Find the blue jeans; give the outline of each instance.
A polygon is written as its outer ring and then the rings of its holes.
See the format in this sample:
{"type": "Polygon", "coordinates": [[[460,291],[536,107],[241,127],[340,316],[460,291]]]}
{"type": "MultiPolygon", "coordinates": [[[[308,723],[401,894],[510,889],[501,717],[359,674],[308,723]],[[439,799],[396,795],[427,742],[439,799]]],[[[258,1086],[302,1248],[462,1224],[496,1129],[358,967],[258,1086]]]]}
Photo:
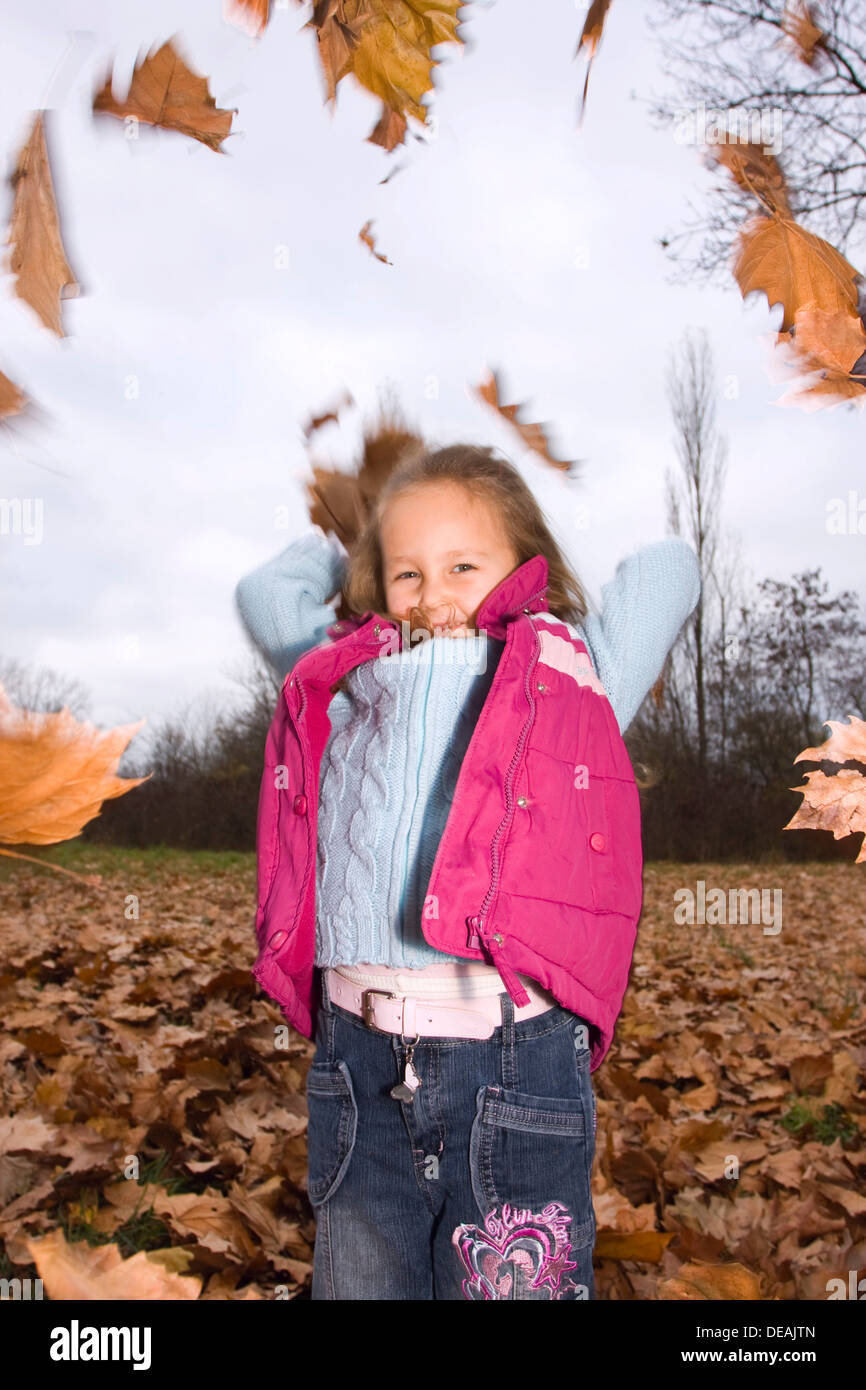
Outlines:
{"type": "Polygon", "coordinates": [[[420,1038],[412,1062],[422,1082],[411,1103],[390,1097],[390,1089],[402,1079],[407,1050],[399,1035],[376,1032],[350,1012],[331,1002],[323,970],[315,1052],[308,1074],[308,1195],[317,1217],[312,1292],[313,1300],[581,1299],[594,1297],[592,1258],[596,1227],[590,1189],[596,1122],[587,1021],[559,1006],[515,1024],[513,1000],[502,992],[503,1022],[488,1039],[420,1038]]]}

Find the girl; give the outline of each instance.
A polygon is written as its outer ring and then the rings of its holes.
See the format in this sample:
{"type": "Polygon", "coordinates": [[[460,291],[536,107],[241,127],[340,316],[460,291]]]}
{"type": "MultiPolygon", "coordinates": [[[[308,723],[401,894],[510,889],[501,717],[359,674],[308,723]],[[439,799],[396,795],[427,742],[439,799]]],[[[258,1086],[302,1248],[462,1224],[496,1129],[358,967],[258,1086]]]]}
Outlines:
{"type": "Polygon", "coordinates": [[[623,734],[701,594],[696,554],[678,537],[647,545],[621,562],[594,616],[520,473],[487,448],[457,445],[407,458],[391,472],[348,558],[315,527],[237,585],[238,608],[251,635],[285,682],[267,741],[258,822],[257,979],[316,1048],[307,1078],[309,1198],[317,1213],[313,1299],[574,1299],[594,1297],[592,1254],[596,1227],[590,1189],[597,1117],[591,1077],[609,1047],[627,981],[642,893],[638,796],[623,734]],[[337,624],[330,599],[341,589],[353,616],[337,624]]]}

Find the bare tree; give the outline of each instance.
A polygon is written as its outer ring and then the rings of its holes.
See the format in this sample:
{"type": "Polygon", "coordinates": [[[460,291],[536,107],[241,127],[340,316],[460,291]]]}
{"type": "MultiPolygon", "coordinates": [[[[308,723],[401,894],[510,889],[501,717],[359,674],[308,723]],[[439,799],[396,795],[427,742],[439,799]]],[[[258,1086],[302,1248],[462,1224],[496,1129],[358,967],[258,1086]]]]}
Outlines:
{"type": "Polygon", "coordinates": [[[676,428],[675,445],[679,461],[679,474],[668,468],[666,480],[669,529],[688,540],[697,554],[703,591],[692,622],[685,627],[683,635],[693,690],[697,732],[698,765],[702,775],[706,776],[708,739],[707,724],[706,657],[712,615],[714,588],[707,582],[715,572],[718,591],[719,508],[726,469],[727,445],[717,432],[715,421],[715,376],[711,351],[705,330],[688,329],[679,354],[672,355],[668,375],[668,394],[676,428]]]}
{"type": "Polygon", "coordinates": [[[56,713],[67,707],[76,719],[82,720],[90,717],[92,694],[82,682],[48,667],[29,666],[13,658],[0,656],[0,682],[4,687],[10,700],[20,708],[42,713],[56,713]]]}
{"type": "MultiPolygon", "coordinates": [[[[655,0],[654,14],[646,22],[658,33],[661,68],[676,90],[650,103],[650,118],[667,127],[679,124],[687,111],[721,112],[726,116],[725,133],[729,142],[762,110],[779,116],[782,149],[776,155],[785,175],[791,208],[795,218],[843,252],[856,230],[862,239],[862,219],[866,204],[866,125],[863,106],[866,95],[866,3],[862,0],[828,0],[812,7],[824,37],[809,66],[797,57],[785,28],[786,0],[655,0]]],[[[728,266],[738,230],[758,206],[755,198],[719,167],[717,187],[701,211],[689,205],[698,216],[681,231],[660,240],[680,272],[673,278],[732,284],[728,266]],[[693,239],[699,240],[695,254],[685,254],[693,239]]],[[[758,136],[758,144],[776,146],[776,139],[758,136]]],[[[707,156],[708,167],[717,168],[715,158],[707,156]]]]}

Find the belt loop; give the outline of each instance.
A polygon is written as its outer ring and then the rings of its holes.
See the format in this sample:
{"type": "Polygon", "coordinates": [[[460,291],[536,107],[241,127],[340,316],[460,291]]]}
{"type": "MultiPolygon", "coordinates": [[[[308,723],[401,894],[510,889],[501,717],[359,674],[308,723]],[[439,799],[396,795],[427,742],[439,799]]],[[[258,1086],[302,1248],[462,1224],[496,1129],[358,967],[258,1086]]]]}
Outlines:
{"type": "Polygon", "coordinates": [[[331,1001],[328,985],[328,967],[321,967],[321,994],[322,1006],[320,1012],[321,1022],[326,1050],[326,1058],[329,1063],[334,1061],[334,1028],[336,1020],[331,1001]]]}
{"type": "Polygon", "coordinates": [[[499,997],[502,1009],[502,1082],[504,1089],[517,1089],[517,1072],[515,1048],[515,1028],[514,1003],[511,997],[507,992],[503,992],[499,997]]]}

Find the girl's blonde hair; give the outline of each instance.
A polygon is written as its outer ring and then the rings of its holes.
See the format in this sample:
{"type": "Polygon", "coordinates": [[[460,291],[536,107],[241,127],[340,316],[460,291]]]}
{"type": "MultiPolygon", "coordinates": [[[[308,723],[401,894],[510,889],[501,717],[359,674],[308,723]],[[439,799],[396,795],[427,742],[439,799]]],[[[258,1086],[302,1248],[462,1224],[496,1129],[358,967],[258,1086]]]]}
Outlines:
{"type": "Polygon", "coordinates": [[[453,483],[464,489],[470,496],[487,502],[498,519],[520,565],[537,554],[545,556],[548,566],[547,606],[552,615],[565,621],[580,622],[588,611],[582,587],[567,563],[544,518],[544,514],[529,487],[511,463],[495,454],[491,447],[459,443],[431,451],[422,445],[403,456],[386,478],[354,543],[348,549],[346,578],[342,590],[340,617],[372,611],[388,616],[382,573],[380,526],[386,508],[397,496],[437,483],[453,483]]]}

